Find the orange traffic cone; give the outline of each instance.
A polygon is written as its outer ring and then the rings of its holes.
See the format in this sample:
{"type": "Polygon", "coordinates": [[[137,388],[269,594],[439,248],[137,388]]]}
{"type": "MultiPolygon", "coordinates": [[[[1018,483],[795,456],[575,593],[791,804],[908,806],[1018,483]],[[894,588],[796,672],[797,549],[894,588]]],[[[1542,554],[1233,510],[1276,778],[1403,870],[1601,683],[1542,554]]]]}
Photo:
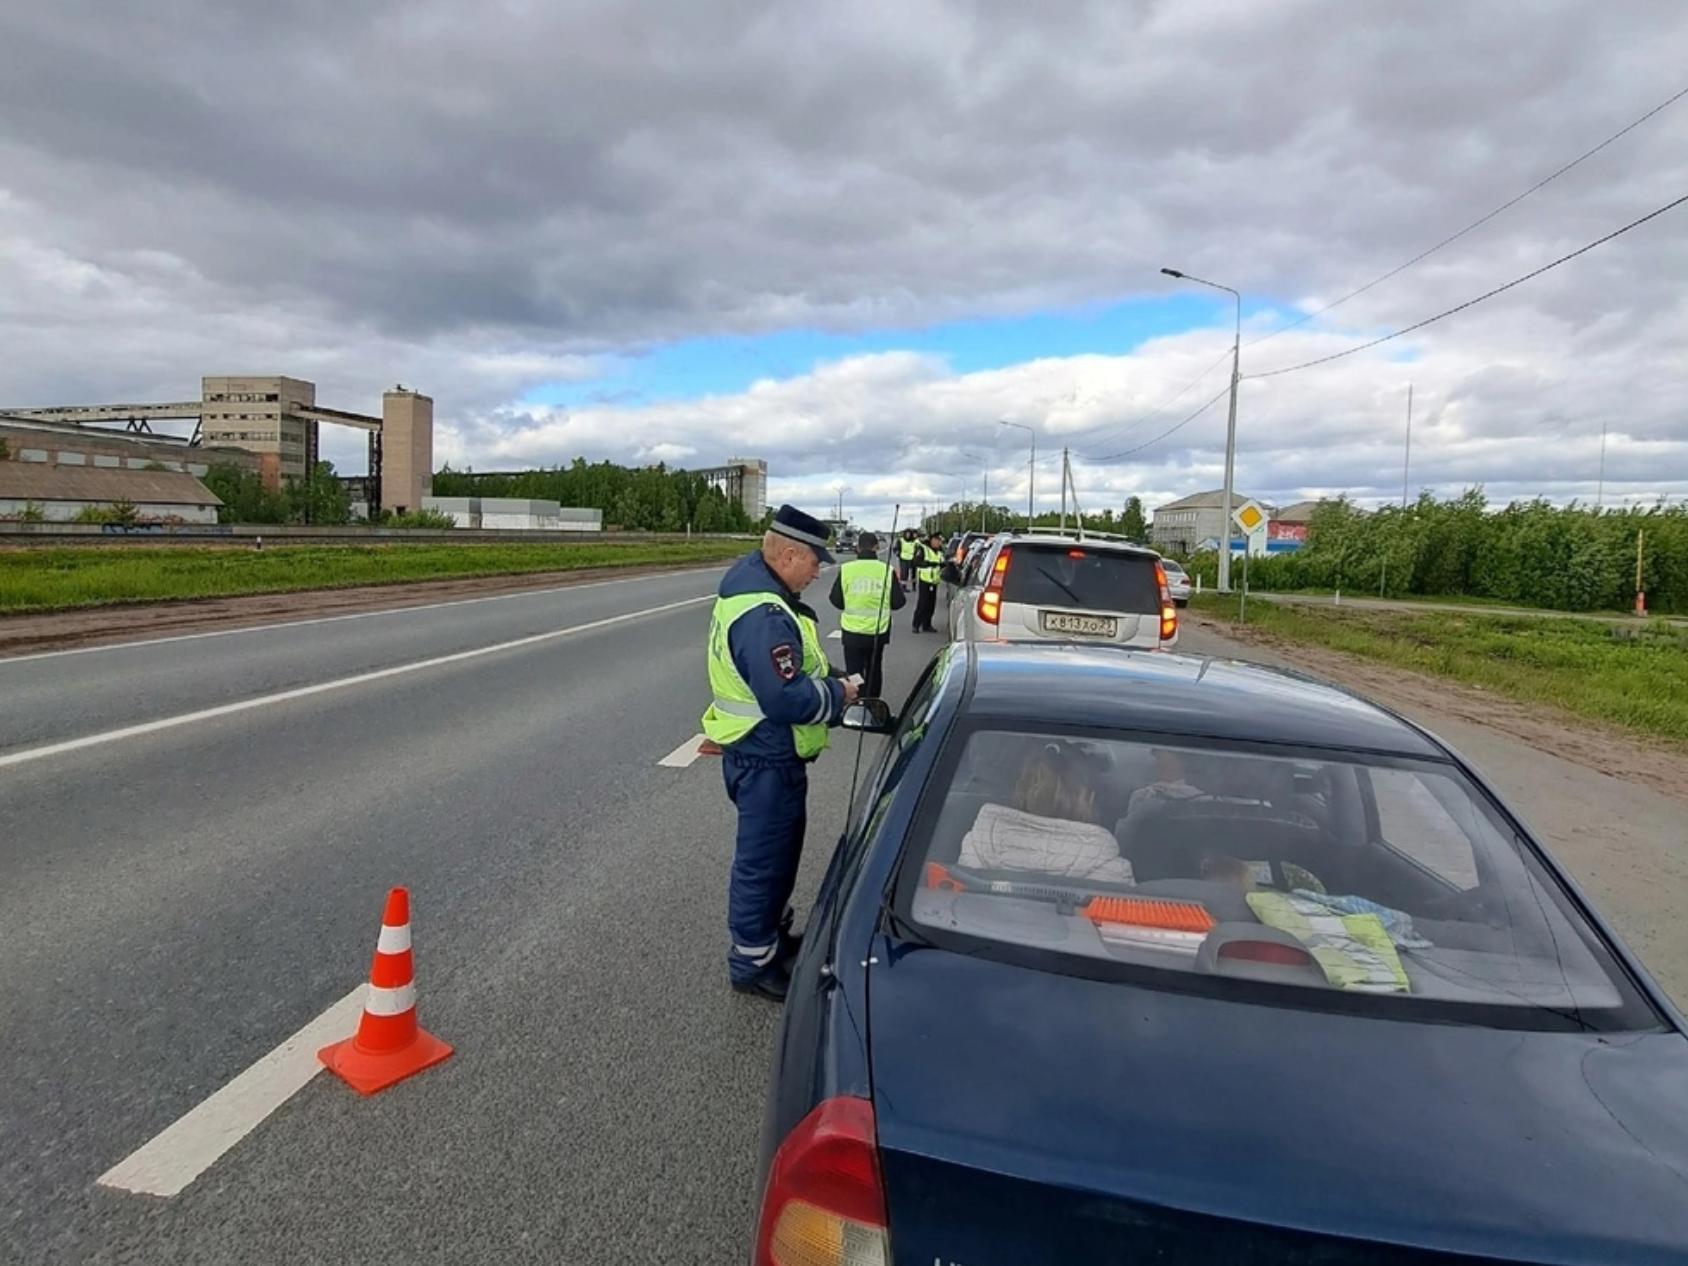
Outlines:
{"type": "Polygon", "coordinates": [[[408,893],[402,886],[390,890],[372,967],[368,991],[357,1034],[318,1051],[318,1060],[362,1094],[371,1095],[451,1056],[453,1048],[417,1026],[408,893]]]}

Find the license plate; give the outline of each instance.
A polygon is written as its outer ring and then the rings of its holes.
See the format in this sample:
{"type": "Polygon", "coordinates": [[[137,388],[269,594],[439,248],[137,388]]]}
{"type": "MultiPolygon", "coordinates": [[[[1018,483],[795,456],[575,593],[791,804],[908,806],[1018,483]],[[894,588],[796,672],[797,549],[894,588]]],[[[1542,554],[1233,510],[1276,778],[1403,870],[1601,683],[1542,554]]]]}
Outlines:
{"type": "Polygon", "coordinates": [[[1044,632],[1096,637],[1113,638],[1117,636],[1118,622],[1116,618],[1074,614],[1058,612],[1042,612],[1041,617],[1042,627],[1044,632]]]}

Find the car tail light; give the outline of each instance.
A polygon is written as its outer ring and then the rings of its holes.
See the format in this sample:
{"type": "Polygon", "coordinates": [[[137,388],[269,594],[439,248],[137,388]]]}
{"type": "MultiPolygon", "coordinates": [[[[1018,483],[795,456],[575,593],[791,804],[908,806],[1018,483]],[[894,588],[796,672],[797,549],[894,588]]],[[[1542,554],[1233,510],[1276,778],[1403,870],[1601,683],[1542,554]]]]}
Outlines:
{"type": "Polygon", "coordinates": [[[1261,941],[1231,941],[1220,946],[1217,952],[1217,958],[1287,966],[1311,966],[1315,961],[1305,949],[1275,942],[1261,941]]]}
{"type": "Polygon", "coordinates": [[[1001,590],[1011,562],[1011,550],[1005,547],[995,560],[985,588],[978,601],[977,612],[979,619],[986,624],[995,625],[1000,622],[1001,590]]]}
{"type": "Polygon", "coordinates": [[[1177,634],[1177,609],[1171,598],[1166,571],[1158,560],[1155,565],[1155,572],[1159,590],[1160,608],[1160,622],[1159,637],[1161,641],[1171,640],[1177,634]]]}
{"type": "Polygon", "coordinates": [[[887,1266],[890,1260],[885,1197],[877,1159],[875,1122],[871,1102],[860,1097],[842,1096],[823,1101],[800,1122],[781,1144],[771,1163],[760,1215],[754,1266],[887,1266]]]}

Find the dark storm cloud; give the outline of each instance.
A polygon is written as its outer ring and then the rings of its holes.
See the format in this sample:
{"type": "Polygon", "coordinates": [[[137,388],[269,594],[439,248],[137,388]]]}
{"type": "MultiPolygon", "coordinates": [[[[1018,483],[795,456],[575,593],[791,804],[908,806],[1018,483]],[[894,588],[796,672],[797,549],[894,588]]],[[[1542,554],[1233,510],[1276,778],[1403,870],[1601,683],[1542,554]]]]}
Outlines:
{"type": "MultiPolygon", "coordinates": [[[[1679,87],[1688,13],[1675,0],[1614,6],[1576,0],[1513,6],[1304,3],[768,3],[105,5],[85,1],[22,7],[0,18],[0,301],[0,403],[173,392],[219,365],[275,366],[363,396],[398,376],[427,385],[466,447],[552,458],[597,430],[586,417],[570,433],[510,407],[528,385],[582,371],[578,359],[691,335],[780,329],[894,327],[1162,291],[1161,263],[1225,281],[1278,305],[1325,303],[1505,199],[1679,87]]],[[[1681,437],[1680,383],[1668,383],[1685,324],[1678,283],[1688,264],[1682,221],[1663,221],[1415,342],[1462,441],[1541,435],[1620,409],[1635,436],[1681,437]]],[[[1417,318],[1545,261],[1688,189],[1688,106],[1656,120],[1500,219],[1316,325],[1248,350],[1257,371],[1417,318]]],[[[842,469],[826,428],[785,424],[749,393],[714,424],[634,411],[606,439],[612,455],[691,447],[711,458],[741,435],[800,475],[842,469]]],[[[1296,392],[1301,424],[1330,442],[1333,467],[1373,423],[1347,377],[1305,375],[1250,394],[1255,417],[1296,392]]],[[[926,416],[900,393],[940,389],[894,376],[854,384],[867,431],[880,415],[926,416]]],[[[1116,393],[1071,418],[1074,428],[1124,422],[1153,401],[1116,393]]],[[[1041,370],[1022,404],[1059,430],[1041,370]]]]}

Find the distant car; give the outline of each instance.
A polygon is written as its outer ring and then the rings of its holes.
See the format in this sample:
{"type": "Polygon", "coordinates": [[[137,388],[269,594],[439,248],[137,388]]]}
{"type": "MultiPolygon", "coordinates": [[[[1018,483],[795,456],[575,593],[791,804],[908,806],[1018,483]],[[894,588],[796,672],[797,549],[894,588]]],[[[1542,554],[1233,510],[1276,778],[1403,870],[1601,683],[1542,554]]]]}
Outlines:
{"type": "Polygon", "coordinates": [[[1165,574],[1169,593],[1176,606],[1187,606],[1192,590],[1192,582],[1190,576],[1176,560],[1162,557],[1161,565],[1165,574]]]}
{"type": "Polygon", "coordinates": [[[965,570],[949,606],[951,639],[975,641],[1057,640],[1096,642],[1150,649],[1174,646],[1178,635],[1178,615],[1155,551],[1110,537],[1004,533],[994,537],[965,570]]]}
{"type": "MultiPolygon", "coordinates": [[[[1680,1263],[1688,1260],[1688,1035],[1677,1012],[1513,815],[1454,753],[1410,723],[1343,692],[1289,673],[1205,658],[1072,645],[951,643],[925,673],[869,769],[819,891],[788,992],[765,1121],[754,1263],[1200,1263],[1680,1263]]],[[[890,728],[878,701],[854,707],[848,726],[890,728]]]]}

